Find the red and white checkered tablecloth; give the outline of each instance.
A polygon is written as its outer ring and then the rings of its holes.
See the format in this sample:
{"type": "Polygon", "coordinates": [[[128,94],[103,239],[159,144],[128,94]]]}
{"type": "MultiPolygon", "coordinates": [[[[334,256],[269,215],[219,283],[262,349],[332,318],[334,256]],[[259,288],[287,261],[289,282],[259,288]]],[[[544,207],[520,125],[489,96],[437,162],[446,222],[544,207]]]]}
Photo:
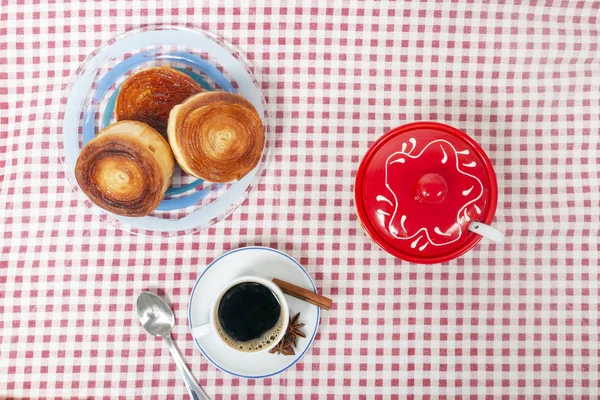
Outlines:
{"type": "Polygon", "coordinates": [[[213,399],[301,399],[476,398],[596,398],[600,393],[600,292],[599,287],[600,155],[600,1],[406,1],[402,2],[308,1],[285,5],[253,0],[250,7],[201,2],[51,1],[0,0],[0,394],[7,398],[177,399],[187,393],[165,344],[141,330],[133,305],[138,292],[149,288],[169,298],[178,318],[172,335],[200,383],[213,399]],[[70,76],[92,50],[115,35],[138,26],[171,22],[215,32],[244,51],[264,91],[275,128],[275,157],[257,191],[230,217],[198,235],[161,239],[133,236],[98,221],[71,190],[52,146],[57,134],[59,102],[70,76]],[[415,120],[441,120],[467,132],[485,148],[495,167],[501,191],[495,224],[508,235],[500,246],[484,240],[463,258],[439,265],[412,265],[387,255],[365,237],[354,213],[352,194],[355,171],[367,147],[390,128],[415,120]],[[289,253],[308,269],[322,293],[335,299],[334,309],[324,313],[315,343],[298,365],[277,377],[256,381],[233,378],[212,367],[193,344],[187,325],[186,312],[191,286],[209,262],[226,251],[251,244],[271,246],[289,253]]]}

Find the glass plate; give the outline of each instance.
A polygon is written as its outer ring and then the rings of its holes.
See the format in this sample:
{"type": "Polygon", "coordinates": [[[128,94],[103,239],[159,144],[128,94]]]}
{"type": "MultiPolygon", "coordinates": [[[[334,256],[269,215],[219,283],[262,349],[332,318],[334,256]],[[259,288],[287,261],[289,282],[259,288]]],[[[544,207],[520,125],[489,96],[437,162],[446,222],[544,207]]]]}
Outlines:
{"type": "Polygon", "coordinates": [[[152,26],[129,31],[114,38],[105,43],[88,56],[72,78],[62,102],[62,122],[58,148],[62,151],[60,160],[65,167],[67,179],[92,211],[117,228],[137,234],[153,236],[171,236],[192,233],[208,227],[226,217],[242,204],[261,176],[266,162],[270,130],[266,102],[245,58],[235,49],[213,35],[193,29],[173,26],[152,26]],[[114,122],[114,108],[120,85],[132,74],[147,67],[166,65],[175,68],[189,75],[206,90],[221,90],[240,94],[252,103],[262,118],[265,129],[265,144],[260,162],[255,169],[239,180],[225,184],[216,184],[202,181],[188,175],[176,166],[172,184],[158,208],[150,216],[136,218],[116,215],[100,208],[91,202],[79,188],[74,175],[75,164],[82,147],[92,139],[101,129],[114,122]]]}

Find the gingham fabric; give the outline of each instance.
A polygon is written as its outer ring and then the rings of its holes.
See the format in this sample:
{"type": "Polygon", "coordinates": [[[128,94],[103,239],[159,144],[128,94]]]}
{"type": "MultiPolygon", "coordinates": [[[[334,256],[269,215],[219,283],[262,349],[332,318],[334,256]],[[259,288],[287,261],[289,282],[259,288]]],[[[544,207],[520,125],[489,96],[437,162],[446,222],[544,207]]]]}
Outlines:
{"type": "Polygon", "coordinates": [[[201,2],[49,1],[0,0],[0,221],[0,398],[33,398],[180,399],[187,393],[164,342],[143,332],[135,314],[134,301],[140,291],[150,289],[168,298],[178,318],[172,335],[197,379],[213,399],[259,399],[520,398],[598,398],[600,381],[599,201],[600,107],[599,1],[414,1],[398,2],[310,1],[285,5],[254,1],[247,7],[201,2]],[[216,33],[245,52],[264,91],[273,124],[274,157],[256,191],[232,216],[200,234],[151,240],[119,231],[92,215],[67,184],[56,150],[60,99],[71,75],[90,52],[117,34],[139,26],[158,23],[187,25],[216,33]],[[353,183],[358,163],[369,145],[389,129],[414,120],[436,120],[453,125],[477,139],[492,160],[499,181],[499,203],[494,225],[507,234],[503,245],[484,240],[464,257],[439,265],[415,265],[393,259],[365,237],[353,210],[353,183]],[[210,261],[228,250],[252,244],[275,247],[298,259],[314,278],[319,291],[335,300],[333,309],[322,314],[321,325],[312,348],[298,364],[279,376],[257,381],[229,377],[209,364],[192,342],[185,313],[193,283],[210,261]]]}

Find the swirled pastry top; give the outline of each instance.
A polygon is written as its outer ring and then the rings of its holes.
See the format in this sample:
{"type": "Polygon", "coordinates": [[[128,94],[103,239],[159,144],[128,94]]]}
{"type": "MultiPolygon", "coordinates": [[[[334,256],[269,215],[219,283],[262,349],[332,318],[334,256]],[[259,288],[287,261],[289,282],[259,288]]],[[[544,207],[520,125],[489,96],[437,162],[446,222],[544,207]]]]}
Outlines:
{"type": "Polygon", "coordinates": [[[145,122],[165,136],[170,112],[175,105],[179,104],[192,95],[202,91],[202,87],[190,77],[184,73],[170,67],[151,67],[142,70],[132,75],[121,85],[115,108],[116,121],[127,120],[145,122]]]}
{"type": "Polygon", "coordinates": [[[252,104],[242,96],[226,92],[203,92],[190,97],[186,101],[172,109],[169,119],[168,132],[169,143],[181,168],[191,175],[212,182],[228,182],[236,179],[240,179],[253,169],[260,162],[265,142],[264,127],[260,116],[252,104]]]}
{"type": "Polygon", "coordinates": [[[157,208],[170,184],[174,168],[174,159],[167,142],[159,133],[147,124],[135,121],[122,121],[112,124],[104,129],[82,149],[76,164],[75,175],[79,186],[92,202],[102,208],[119,215],[136,217],[148,215],[157,208]]]}

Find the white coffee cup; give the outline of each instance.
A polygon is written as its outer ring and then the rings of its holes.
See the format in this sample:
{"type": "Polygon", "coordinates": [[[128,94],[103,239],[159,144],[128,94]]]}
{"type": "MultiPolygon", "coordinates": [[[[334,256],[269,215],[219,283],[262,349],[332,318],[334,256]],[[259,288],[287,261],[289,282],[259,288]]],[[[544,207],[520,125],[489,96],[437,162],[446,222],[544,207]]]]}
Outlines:
{"type": "Polygon", "coordinates": [[[270,281],[262,278],[251,276],[245,276],[233,280],[220,289],[210,308],[209,321],[192,328],[192,334],[195,339],[209,335],[214,335],[218,342],[228,348],[241,353],[250,354],[255,354],[265,352],[270,350],[274,347],[283,339],[289,323],[289,307],[282,291],[277,285],[270,281]],[[266,287],[273,293],[280,305],[281,310],[281,314],[280,318],[282,322],[281,330],[273,340],[270,340],[270,344],[262,347],[261,349],[252,351],[242,350],[225,341],[218,331],[218,308],[224,294],[231,288],[239,284],[248,282],[256,283],[266,287]]]}

